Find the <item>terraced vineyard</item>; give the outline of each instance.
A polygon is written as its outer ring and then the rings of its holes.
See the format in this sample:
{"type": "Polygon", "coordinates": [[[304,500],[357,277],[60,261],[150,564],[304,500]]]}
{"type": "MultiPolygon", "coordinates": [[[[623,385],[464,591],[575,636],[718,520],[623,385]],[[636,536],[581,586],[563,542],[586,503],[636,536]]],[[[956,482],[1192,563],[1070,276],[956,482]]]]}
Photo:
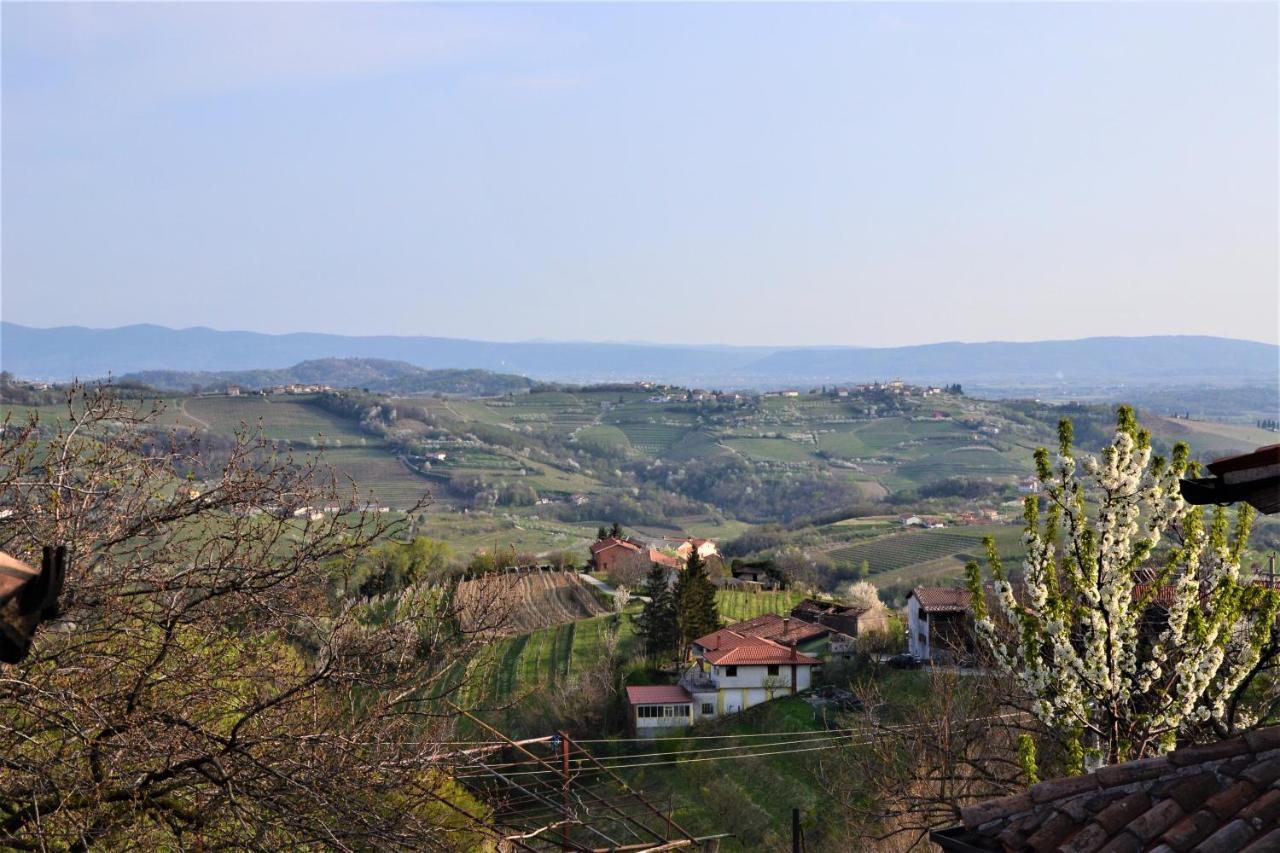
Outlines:
{"type": "Polygon", "coordinates": [[[340,487],[349,489],[352,485],[344,479],[349,477],[354,484],[358,496],[362,498],[370,494],[381,504],[399,509],[409,508],[432,491],[432,483],[410,470],[397,458],[385,450],[376,447],[366,448],[343,448],[325,449],[320,459],[334,468],[339,478],[340,487]]]}
{"type": "Polygon", "coordinates": [[[489,622],[487,615],[472,613],[472,609],[497,599],[505,608],[502,633],[525,633],[549,626],[604,614],[606,610],[594,593],[575,572],[537,571],[493,574],[465,581],[460,585],[458,595],[463,608],[463,622],[467,630],[476,630],[475,620],[489,622]]]}
{"type": "Polygon", "coordinates": [[[354,422],[337,417],[317,407],[306,404],[304,396],[297,398],[252,396],[244,397],[219,397],[188,398],[179,402],[180,411],[201,426],[227,435],[244,423],[256,428],[260,420],[265,435],[269,438],[313,445],[342,446],[375,444],[377,440],[359,433],[354,422]],[[323,435],[323,443],[316,439],[323,435]]]}
{"type": "Polygon", "coordinates": [[[689,431],[687,427],[671,424],[637,422],[639,423],[620,423],[618,426],[636,449],[644,453],[653,454],[660,453],[677,442],[689,431]]]}
{"type": "Polygon", "coordinates": [[[859,566],[864,560],[868,562],[873,575],[962,553],[979,554],[982,548],[981,533],[961,532],[922,531],[897,534],[835,549],[826,553],[838,566],[847,567],[859,566]]]}
{"type": "Polygon", "coordinates": [[[717,608],[723,621],[731,623],[748,619],[768,613],[786,614],[805,597],[802,593],[789,590],[754,593],[742,590],[717,590],[716,595],[717,608]]]}
{"type": "Polygon", "coordinates": [[[504,707],[519,699],[521,695],[539,687],[559,684],[601,659],[607,630],[617,630],[619,654],[625,659],[631,655],[635,641],[632,614],[608,614],[549,627],[496,641],[473,660],[468,669],[468,682],[461,697],[463,706],[476,709],[491,709],[504,707]]]}

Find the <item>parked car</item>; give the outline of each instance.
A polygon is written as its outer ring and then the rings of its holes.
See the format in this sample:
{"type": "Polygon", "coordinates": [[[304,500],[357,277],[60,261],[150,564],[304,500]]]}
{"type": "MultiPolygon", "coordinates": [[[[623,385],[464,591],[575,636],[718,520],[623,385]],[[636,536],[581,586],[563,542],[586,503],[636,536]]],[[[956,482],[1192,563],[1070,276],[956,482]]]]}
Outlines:
{"type": "Polygon", "coordinates": [[[887,662],[890,667],[902,669],[916,669],[921,667],[923,663],[921,659],[908,653],[903,653],[891,657],[887,662]]]}

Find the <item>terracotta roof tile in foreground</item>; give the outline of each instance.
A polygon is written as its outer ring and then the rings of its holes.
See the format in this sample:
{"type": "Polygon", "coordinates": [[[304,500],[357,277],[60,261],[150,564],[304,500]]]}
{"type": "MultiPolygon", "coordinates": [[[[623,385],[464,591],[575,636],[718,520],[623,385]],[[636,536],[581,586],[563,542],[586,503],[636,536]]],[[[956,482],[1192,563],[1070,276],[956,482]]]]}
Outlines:
{"type": "Polygon", "coordinates": [[[1105,850],[1218,853],[1280,851],[1280,725],[1222,741],[1177,750],[1167,755],[1105,767],[1091,774],[1048,780],[1017,794],[962,808],[963,825],[932,834],[933,840],[946,851],[1090,851],[1105,850]]]}
{"type": "Polygon", "coordinates": [[[628,701],[631,705],[642,704],[670,704],[689,703],[693,701],[691,696],[683,687],[676,685],[649,685],[645,686],[628,686],[626,689],[628,701]]]}

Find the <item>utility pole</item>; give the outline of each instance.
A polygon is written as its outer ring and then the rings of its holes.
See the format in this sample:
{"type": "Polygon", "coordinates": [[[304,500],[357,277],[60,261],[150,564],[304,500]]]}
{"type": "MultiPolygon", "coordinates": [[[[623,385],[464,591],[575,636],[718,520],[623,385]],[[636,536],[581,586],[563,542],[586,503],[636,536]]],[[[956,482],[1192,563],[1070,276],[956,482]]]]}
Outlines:
{"type": "Polygon", "coordinates": [[[564,823],[561,828],[562,842],[562,850],[567,851],[571,849],[569,843],[569,800],[570,784],[569,765],[570,745],[569,736],[564,732],[558,732],[560,743],[562,783],[562,800],[564,816],[564,823]]]}
{"type": "Polygon", "coordinates": [[[792,807],[792,853],[802,853],[803,848],[801,824],[800,819],[800,809],[797,807],[792,807]]]}

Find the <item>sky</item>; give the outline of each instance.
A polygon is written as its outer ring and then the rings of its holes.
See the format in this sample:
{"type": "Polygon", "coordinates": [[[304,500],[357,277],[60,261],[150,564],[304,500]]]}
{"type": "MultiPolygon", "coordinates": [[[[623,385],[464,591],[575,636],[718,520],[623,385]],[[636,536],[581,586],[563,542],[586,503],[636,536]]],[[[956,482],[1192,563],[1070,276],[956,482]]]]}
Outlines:
{"type": "Polygon", "coordinates": [[[1276,4],[617,4],[5,4],[0,8],[3,56],[0,90],[0,318],[32,326],[141,324],[282,332],[425,335],[487,339],[884,346],[944,341],[1064,339],[1100,335],[1203,334],[1280,341],[1280,58],[1276,4]]]}

